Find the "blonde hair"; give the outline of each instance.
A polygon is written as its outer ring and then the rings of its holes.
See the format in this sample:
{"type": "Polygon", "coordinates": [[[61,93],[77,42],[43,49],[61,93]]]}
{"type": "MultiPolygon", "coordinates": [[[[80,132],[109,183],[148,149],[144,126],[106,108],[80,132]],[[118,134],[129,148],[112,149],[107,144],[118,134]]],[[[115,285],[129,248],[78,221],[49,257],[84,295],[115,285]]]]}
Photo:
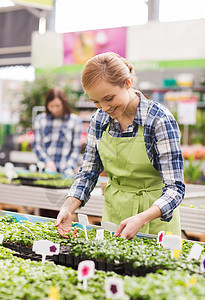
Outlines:
{"type": "Polygon", "coordinates": [[[123,87],[125,84],[127,79],[131,79],[132,85],[136,82],[136,78],[134,68],[127,60],[116,53],[112,52],[107,52],[95,56],[87,61],[82,72],[81,79],[82,86],[84,91],[90,88],[96,81],[104,80],[113,85],[123,87]]]}

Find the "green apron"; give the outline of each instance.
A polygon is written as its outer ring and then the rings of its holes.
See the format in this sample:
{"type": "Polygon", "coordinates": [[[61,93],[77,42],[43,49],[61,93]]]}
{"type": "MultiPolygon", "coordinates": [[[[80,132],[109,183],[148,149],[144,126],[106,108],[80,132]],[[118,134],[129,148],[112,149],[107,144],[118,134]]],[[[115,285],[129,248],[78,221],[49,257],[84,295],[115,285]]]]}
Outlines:
{"type": "MultiPolygon", "coordinates": [[[[109,134],[109,124],[106,130],[103,134],[99,146],[99,154],[104,167],[104,169],[109,178],[104,194],[103,216],[102,221],[109,221],[118,224],[123,220],[146,210],[162,195],[162,189],[164,186],[159,173],[153,166],[148,157],[143,134],[144,127],[138,126],[138,137],[125,137],[121,138],[113,137],[109,134]]],[[[154,234],[158,234],[160,230],[168,231],[181,236],[181,228],[180,223],[179,208],[176,208],[173,213],[173,219],[169,222],[161,221],[160,218],[155,219],[141,228],[140,232],[154,234]]]]}

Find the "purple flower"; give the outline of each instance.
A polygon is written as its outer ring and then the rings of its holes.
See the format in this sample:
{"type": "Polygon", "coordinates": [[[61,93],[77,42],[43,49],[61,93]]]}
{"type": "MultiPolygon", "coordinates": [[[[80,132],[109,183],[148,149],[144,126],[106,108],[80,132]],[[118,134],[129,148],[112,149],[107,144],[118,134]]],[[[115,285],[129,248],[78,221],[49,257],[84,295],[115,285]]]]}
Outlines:
{"type": "Polygon", "coordinates": [[[50,252],[56,252],[57,249],[54,245],[50,247],[50,252]]]}
{"type": "Polygon", "coordinates": [[[118,292],[117,287],[115,284],[112,284],[110,287],[110,289],[114,295],[115,294],[118,292]]]}

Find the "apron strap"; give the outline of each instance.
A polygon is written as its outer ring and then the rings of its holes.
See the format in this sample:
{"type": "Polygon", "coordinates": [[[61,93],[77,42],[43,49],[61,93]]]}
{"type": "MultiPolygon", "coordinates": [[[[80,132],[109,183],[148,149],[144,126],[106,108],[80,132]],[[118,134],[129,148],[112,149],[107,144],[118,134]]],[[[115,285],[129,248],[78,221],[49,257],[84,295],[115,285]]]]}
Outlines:
{"type": "Polygon", "coordinates": [[[133,193],[137,195],[141,195],[145,192],[150,192],[155,191],[161,189],[165,185],[162,182],[162,181],[157,182],[153,185],[146,188],[141,188],[133,187],[122,185],[119,184],[110,179],[109,178],[108,184],[109,184],[115,188],[115,189],[120,191],[125,192],[133,193]]]}
{"type": "Polygon", "coordinates": [[[138,136],[140,137],[144,137],[144,126],[142,126],[138,124],[138,136]]]}

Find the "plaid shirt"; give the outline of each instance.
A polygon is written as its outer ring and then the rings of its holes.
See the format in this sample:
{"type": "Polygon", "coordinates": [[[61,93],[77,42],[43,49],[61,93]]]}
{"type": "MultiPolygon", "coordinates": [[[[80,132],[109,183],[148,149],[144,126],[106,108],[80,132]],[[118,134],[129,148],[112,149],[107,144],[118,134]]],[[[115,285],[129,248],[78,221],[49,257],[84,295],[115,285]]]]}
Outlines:
{"type": "Polygon", "coordinates": [[[65,116],[65,121],[60,118],[54,118],[51,114],[47,115],[45,113],[41,113],[36,117],[34,125],[34,138],[33,149],[36,154],[38,159],[46,163],[49,161],[53,161],[55,164],[58,172],[64,173],[66,171],[70,169],[74,169],[77,165],[81,148],[81,133],[82,121],[77,115],[73,114],[65,116]]]}
{"type": "Polygon", "coordinates": [[[83,206],[89,200],[90,194],[97,182],[98,176],[103,171],[103,166],[98,152],[98,148],[101,137],[107,126],[110,122],[109,134],[114,137],[135,137],[138,133],[138,124],[144,127],[144,136],[147,153],[150,160],[155,169],[159,171],[162,181],[165,185],[162,191],[162,195],[153,203],[161,209],[162,215],[161,220],[166,221],[171,221],[173,210],[182,202],[185,193],[185,189],[183,171],[183,159],[180,144],[180,132],[176,121],[168,109],[167,109],[159,103],[147,99],[141,92],[137,91],[140,97],[140,101],[133,121],[127,129],[121,134],[120,125],[117,120],[113,120],[108,114],[99,109],[95,113],[91,120],[88,132],[86,149],[83,159],[83,165],[76,176],[68,196],[73,196],[81,200],[83,206]]]}

